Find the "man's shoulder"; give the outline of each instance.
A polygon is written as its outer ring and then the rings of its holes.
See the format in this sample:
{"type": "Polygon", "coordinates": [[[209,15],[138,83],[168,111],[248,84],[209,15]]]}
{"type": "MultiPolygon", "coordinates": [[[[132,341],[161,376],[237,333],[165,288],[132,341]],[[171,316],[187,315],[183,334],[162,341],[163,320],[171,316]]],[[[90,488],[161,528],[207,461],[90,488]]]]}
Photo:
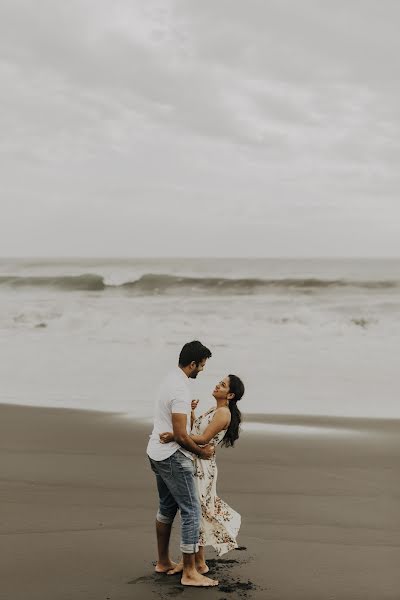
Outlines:
{"type": "Polygon", "coordinates": [[[178,368],[170,371],[165,377],[160,386],[172,386],[178,388],[184,389],[188,388],[188,384],[182,371],[178,368]]]}
{"type": "Polygon", "coordinates": [[[163,403],[171,400],[175,398],[181,398],[190,399],[190,389],[188,384],[179,372],[176,370],[174,371],[170,371],[164,378],[161,383],[159,387],[158,396],[159,400],[163,403]]]}

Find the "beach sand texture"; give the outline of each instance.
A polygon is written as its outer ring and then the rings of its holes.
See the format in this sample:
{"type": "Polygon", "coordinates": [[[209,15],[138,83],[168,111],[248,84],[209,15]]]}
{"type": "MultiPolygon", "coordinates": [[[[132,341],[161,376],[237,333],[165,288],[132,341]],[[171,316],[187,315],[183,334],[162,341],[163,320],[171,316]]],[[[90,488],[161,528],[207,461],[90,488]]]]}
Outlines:
{"type": "MultiPolygon", "coordinates": [[[[167,598],[246,598],[278,600],[373,600],[398,599],[400,586],[400,510],[399,505],[400,425],[398,421],[352,421],[351,426],[358,425],[361,433],[346,436],[244,433],[236,448],[219,451],[219,492],[242,515],[243,521],[239,539],[241,549],[230,553],[217,562],[211,550],[211,574],[221,579],[219,588],[207,591],[182,588],[178,578],[154,575],[153,562],[156,556],[154,528],[156,501],[155,483],[145,456],[146,439],[150,429],[116,415],[94,412],[0,405],[1,455],[1,526],[0,597],[9,600],[115,600],[167,598]]],[[[179,519],[173,529],[172,556],[178,558],[179,519]]]]}

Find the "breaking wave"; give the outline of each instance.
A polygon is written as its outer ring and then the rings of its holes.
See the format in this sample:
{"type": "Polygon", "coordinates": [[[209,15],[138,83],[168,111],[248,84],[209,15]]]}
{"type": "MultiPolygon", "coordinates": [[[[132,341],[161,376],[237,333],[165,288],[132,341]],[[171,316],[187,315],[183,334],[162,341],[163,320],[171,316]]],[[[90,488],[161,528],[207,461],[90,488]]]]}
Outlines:
{"type": "Polygon", "coordinates": [[[241,278],[237,279],[214,277],[193,277],[163,274],[146,274],[135,280],[126,282],[116,285],[106,283],[105,278],[100,275],[91,273],[79,275],[47,276],[0,276],[0,285],[15,288],[29,287],[34,288],[51,288],[64,291],[89,291],[100,292],[109,290],[122,291],[139,295],[159,295],[171,293],[189,294],[194,293],[211,294],[222,293],[231,295],[265,293],[276,290],[278,292],[316,292],[332,289],[351,288],[365,290],[386,290],[400,287],[400,281],[392,280],[361,280],[302,278],[265,279],[255,278],[241,278]]]}

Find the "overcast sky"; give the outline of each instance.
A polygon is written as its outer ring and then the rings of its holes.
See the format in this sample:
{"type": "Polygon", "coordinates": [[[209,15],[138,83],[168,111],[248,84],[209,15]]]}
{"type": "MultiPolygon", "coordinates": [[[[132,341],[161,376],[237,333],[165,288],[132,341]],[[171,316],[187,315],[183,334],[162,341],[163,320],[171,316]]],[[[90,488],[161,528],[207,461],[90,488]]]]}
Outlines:
{"type": "Polygon", "coordinates": [[[184,256],[400,256],[400,58],[400,3],[396,0],[217,0],[0,0],[0,177],[1,183],[0,256],[184,256]]]}

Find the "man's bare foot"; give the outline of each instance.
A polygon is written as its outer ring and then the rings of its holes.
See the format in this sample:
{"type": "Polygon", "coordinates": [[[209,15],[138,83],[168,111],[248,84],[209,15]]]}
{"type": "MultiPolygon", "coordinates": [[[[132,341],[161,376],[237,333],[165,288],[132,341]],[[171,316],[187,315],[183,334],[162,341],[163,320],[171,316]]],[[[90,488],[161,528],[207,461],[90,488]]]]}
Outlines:
{"type": "Polygon", "coordinates": [[[213,587],[218,585],[220,583],[216,580],[214,580],[204,576],[196,571],[194,571],[189,574],[184,573],[181,579],[181,584],[185,586],[200,587],[213,587]]]}
{"type": "Polygon", "coordinates": [[[205,561],[202,563],[196,563],[196,569],[199,573],[203,575],[209,572],[209,568],[205,561]]]}
{"type": "Polygon", "coordinates": [[[177,564],[175,564],[174,568],[173,568],[167,572],[167,575],[173,575],[179,573],[181,573],[183,570],[183,563],[182,561],[177,564]]]}
{"type": "Polygon", "coordinates": [[[163,563],[162,563],[158,561],[156,564],[155,568],[155,572],[160,573],[168,573],[170,570],[174,569],[177,565],[175,562],[170,560],[170,561],[163,563]]]}

